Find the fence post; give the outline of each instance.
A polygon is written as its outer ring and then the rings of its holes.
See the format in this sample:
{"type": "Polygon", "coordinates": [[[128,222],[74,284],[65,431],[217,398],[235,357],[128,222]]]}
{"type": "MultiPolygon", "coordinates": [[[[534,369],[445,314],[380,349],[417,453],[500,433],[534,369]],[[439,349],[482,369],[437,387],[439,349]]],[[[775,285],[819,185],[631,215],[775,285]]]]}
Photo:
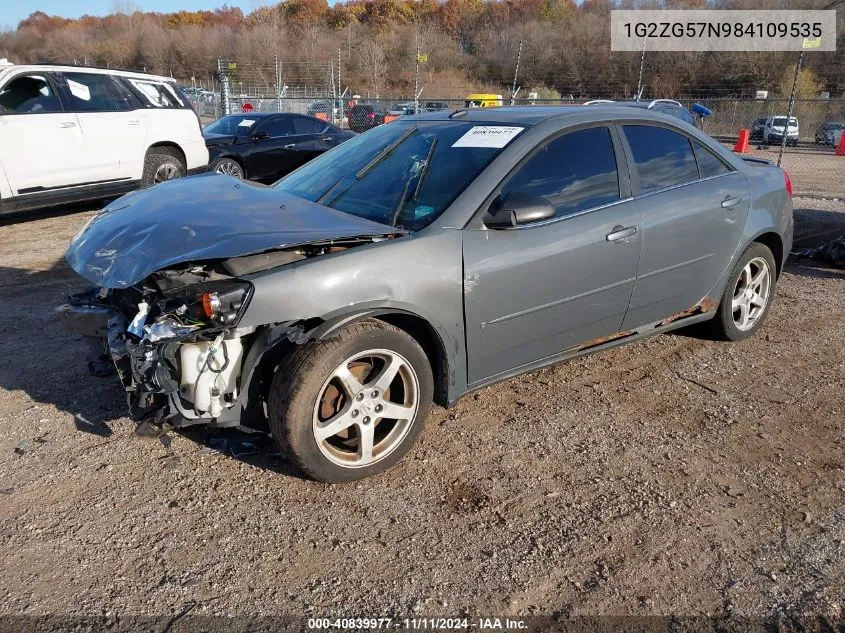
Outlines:
{"type": "Polygon", "coordinates": [[[782,137],[782,141],[778,157],[777,165],[781,166],[782,157],[783,155],[787,140],[790,120],[792,116],[795,100],[795,94],[798,80],[803,61],[804,53],[803,48],[797,61],[792,88],[789,101],[785,124],[782,137]]]}

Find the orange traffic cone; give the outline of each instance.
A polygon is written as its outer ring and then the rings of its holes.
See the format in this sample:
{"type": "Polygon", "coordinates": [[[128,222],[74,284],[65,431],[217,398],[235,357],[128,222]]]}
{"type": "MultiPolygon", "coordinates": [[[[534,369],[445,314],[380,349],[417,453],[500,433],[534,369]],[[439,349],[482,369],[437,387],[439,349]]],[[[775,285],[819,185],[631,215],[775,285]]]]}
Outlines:
{"type": "Polygon", "coordinates": [[[749,143],[750,133],[749,129],[740,129],[738,139],[733,152],[740,153],[748,153],[750,149],[749,143]]]}
{"type": "Polygon", "coordinates": [[[840,141],[836,151],[836,156],[845,156],[845,133],[844,131],[840,138],[840,141]]]}

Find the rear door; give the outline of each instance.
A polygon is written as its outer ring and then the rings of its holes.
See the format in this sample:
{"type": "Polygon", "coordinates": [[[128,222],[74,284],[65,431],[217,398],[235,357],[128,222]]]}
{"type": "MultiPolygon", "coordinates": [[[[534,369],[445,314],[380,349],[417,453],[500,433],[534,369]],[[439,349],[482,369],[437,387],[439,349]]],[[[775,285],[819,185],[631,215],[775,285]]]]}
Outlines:
{"type": "Polygon", "coordinates": [[[0,161],[7,178],[12,196],[43,193],[50,190],[80,184],[86,181],[86,157],[81,129],[76,115],[64,110],[59,98],[55,78],[47,72],[28,72],[12,76],[0,88],[0,161]]]}
{"type": "Polygon", "coordinates": [[[632,187],[643,218],[643,246],[630,308],[622,326],[626,330],[655,322],[693,307],[712,291],[728,266],[740,240],[749,206],[750,193],[746,179],[699,141],[671,127],[651,124],[620,125],[632,170],[632,187]]]}
{"type": "Polygon", "coordinates": [[[296,168],[331,148],[336,144],[336,136],[331,133],[327,123],[311,117],[295,115],[292,120],[296,157],[296,168]]]}
{"type": "Polygon", "coordinates": [[[641,243],[640,214],[637,204],[632,200],[621,146],[613,128],[601,125],[566,132],[542,143],[500,186],[496,194],[520,192],[545,198],[555,206],[556,218],[507,230],[465,229],[463,238],[464,290],[469,383],[477,383],[571,349],[600,343],[596,339],[618,333],[633,289],[641,243]]]}
{"type": "Polygon", "coordinates": [[[85,152],[90,180],[101,182],[133,178],[134,171],[127,168],[128,163],[137,162],[139,154],[142,158],[146,135],[142,117],[135,112],[121,109],[121,97],[111,77],[107,74],[86,72],[61,72],[64,101],[68,110],[75,112],[80,123],[85,144],[85,152]]]}

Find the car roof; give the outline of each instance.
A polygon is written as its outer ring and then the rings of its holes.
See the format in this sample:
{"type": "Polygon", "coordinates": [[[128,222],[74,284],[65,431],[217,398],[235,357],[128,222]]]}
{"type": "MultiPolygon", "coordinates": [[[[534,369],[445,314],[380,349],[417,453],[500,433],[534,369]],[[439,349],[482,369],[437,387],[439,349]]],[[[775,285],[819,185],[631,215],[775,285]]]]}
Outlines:
{"type": "Polygon", "coordinates": [[[676,123],[681,119],[658,112],[654,109],[638,108],[635,112],[623,104],[610,103],[585,106],[511,106],[487,108],[473,108],[451,111],[441,111],[404,117],[403,120],[451,120],[493,124],[514,124],[529,127],[553,118],[565,118],[588,114],[590,119],[596,121],[633,118],[676,123]]]}
{"type": "Polygon", "coordinates": [[[21,65],[13,64],[0,66],[0,77],[11,74],[16,74],[20,72],[88,72],[96,74],[118,75],[124,77],[163,82],[175,84],[175,80],[169,77],[134,71],[86,66],[61,65],[49,64],[45,63],[43,64],[29,64],[21,65]]]}

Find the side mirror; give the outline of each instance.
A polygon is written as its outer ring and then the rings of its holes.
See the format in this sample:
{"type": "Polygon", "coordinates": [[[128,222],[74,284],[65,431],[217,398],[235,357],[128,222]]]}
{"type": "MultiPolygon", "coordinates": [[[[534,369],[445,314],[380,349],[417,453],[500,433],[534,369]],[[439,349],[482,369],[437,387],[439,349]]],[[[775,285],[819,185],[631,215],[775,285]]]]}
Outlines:
{"type": "Polygon", "coordinates": [[[265,131],[260,131],[252,135],[252,140],[255,141],[264,140],[270,138],[270,136],[269,132],[265,131]]]}
{"type": "Polygon", "coordinates": [[[502,197],[497,197],[493,202],[484,217],[484,224],[490,229],[504,229],[513,228],[520,225],[551,219],[555,216],[555,207],[544,198],[520,192],[512,192],[502,197]]]}

